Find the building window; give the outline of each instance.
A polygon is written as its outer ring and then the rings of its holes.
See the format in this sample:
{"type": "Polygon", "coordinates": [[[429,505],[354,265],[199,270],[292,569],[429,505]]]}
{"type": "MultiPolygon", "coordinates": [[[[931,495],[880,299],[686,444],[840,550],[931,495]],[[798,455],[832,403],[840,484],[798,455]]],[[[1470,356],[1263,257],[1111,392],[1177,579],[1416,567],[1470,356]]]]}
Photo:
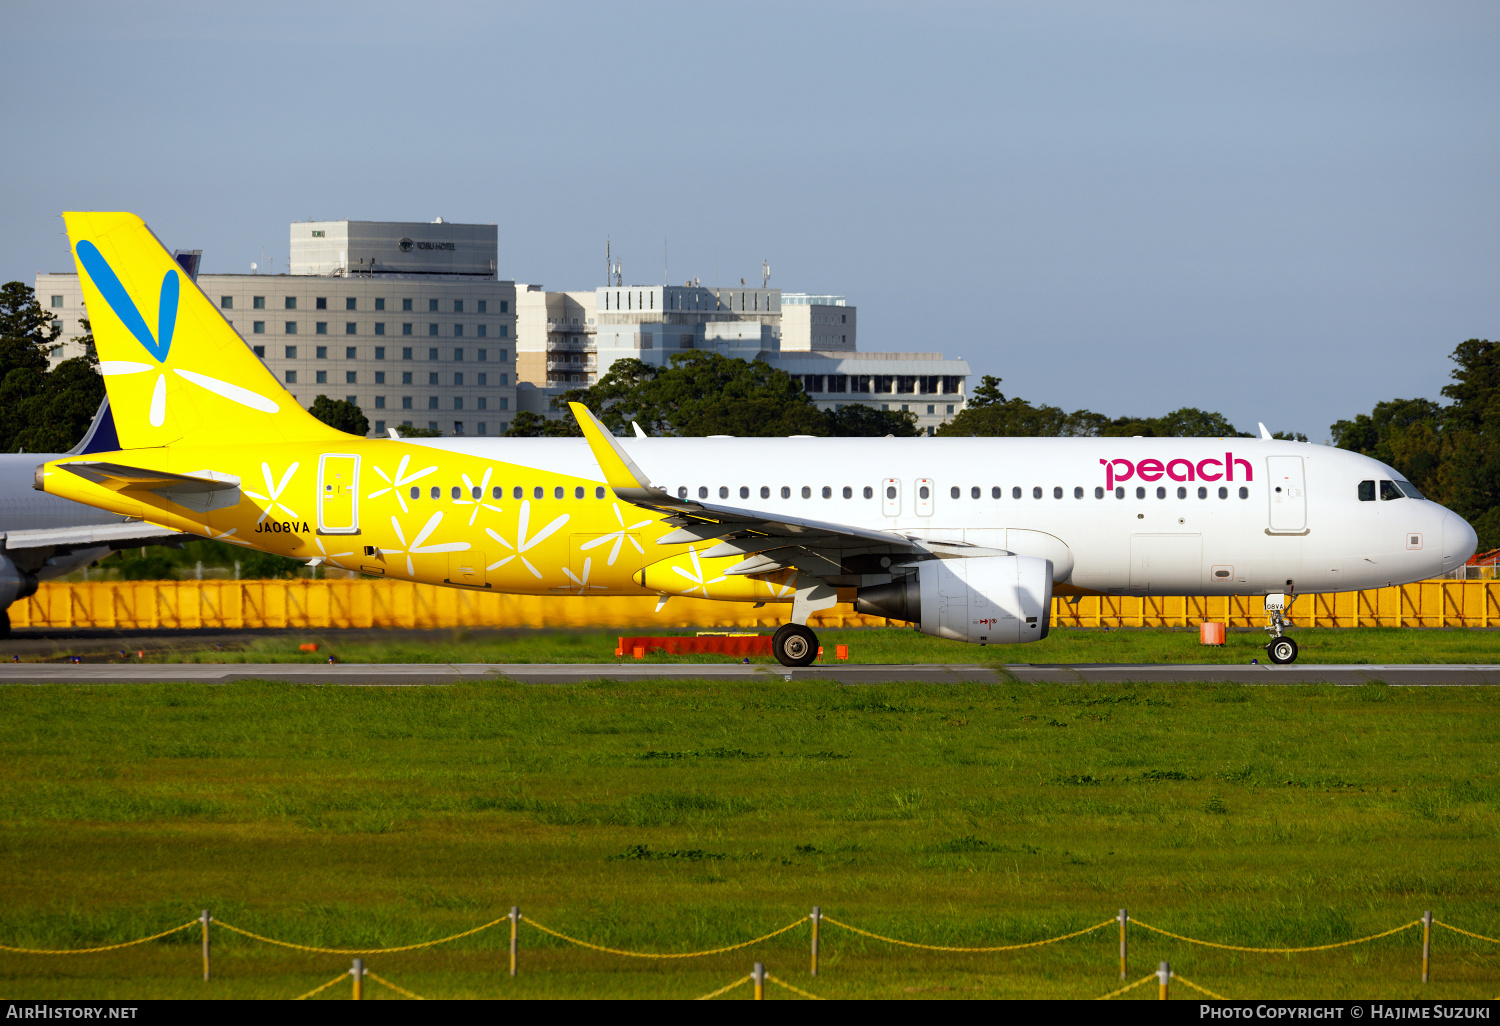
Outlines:
{"type": "Polygon", "coordinates": [[[487,397],[480,396],[477,400],[477,409],[483,410],[487,409],[487,397]]]}
{"type": "Polygon", "coordinates": [[[460,372],[454,374],[454,385],[460,388],[463,384],[463,374],[460,372]]]}
{"type": "Polygon", "coordinates": [[[501,337],[508,337],[508,325],[501,325],[499,333],[501,337]]]}
{"type": "Polygon", "coordinates": [[[298,350],[296,346],[285,346],[285,359],[296,359],[298,350]]]}
{"type": "Polygon", "coordinates": [[[500,303],[500,312],[504,313],[508,312],[508,301],[502,300],[500,303]]]}
{"type": "Polygon", "coordinates": [[[375,408],[380,409],[385,408],[385,396],[377,396],[375,399],[375,408]]]}
{"type": "Polygon", "coordinates": [[[487,362],[487,349],[479,349],[477,352],[477,362],[487,362]]]}
{"type": "Polygon", "coordinates": [[[480,324],[476,326],[476,333],[478,337],[487,337],[487,324],[480,324]]]}
{"type": "Polygon", "coordinates": [[[454,435],[462,435],[464,432],[464,427],[463,422],[455,421],[454,424],[454,435]]]}
{"type": "Polygon", "coordinates": [[[429,385],[436,386],[439,384],[438,375],[435,371],[429,374],[429,385]]]}
{"type": "Polygon", "coordinates": [[[456,410],[463,410],[463,397],[454,397],[454,404],[453,408],[456,410]]]}
{"type": "Polygon", "coordinates": [[[508,386],[508,373],[501,373],[500,376],[500,380],[499,384],[502,386],[508,386]]]}
{"type": "Polygon", "coordinates": [[[374,309],[377,311],[383,311],[386,309],[385,304],[385,298],[377,298],[374,302],[374,309]]]}
{"type": "Polygon", "coordinates": [[[346,371],[346,384],[357,384],[357,372],[353,371],[346,371]]]}
{"type": "Polygon", "coordinates": [[[351,347],[346,347],[346,359],[357,359],[357,347],[351,347]]]}
{"type": "Polygon", "coordinates": [[[328,332],[328,326],[327,322],[315,322],[315,333],[321,335],[326,335],[328,332]]]}
{"type": "Polygon", "coordinates": [[[454,333],[453,333],[455,337],[463,337],[463,324],[455,324],[454,327],[454,333]]]}
{"type": "Polygon", "coordinates": [[[384,371],[377,371],[375,374],[375,383],[378,385],[386,384],[385,379],[386,376],[384,371]]]}
{"type": "Polygon", "coordinates": [[[410,323],[402,323],[402,334],[408,336],[413,335],[413,325],[410,323]]]}
{"type": "Polygon", "coordinates": [[[413,383],[413,376],[412,372],[402,372],[402,383],[408,385],[413,383]]]}
{"type": "Polygon", "coordinates": [[[357,405],[357,396],[351,395],[345,395],[345,401],[352,405],[357,405]]]}
{"type": "Polygon", "coordinates": [[[479,373],[477,376],[477,385],[482,387],[487,385],[487,374],[483,373],[479,373]]]}
{"type": "Polygon", "coordinates": [[[254,321],[252,324],[252,332],[255,334],[261,334],[265,333],[265,321],[254,321]]]}
{"type": "Polygon", "coordinates": [[[346,297],[346,305],[345,309],[349,311],[353,311],[357,309],[357,304],[356,297],[346,297]]]}
{"type": "Polygon", "coordinates": [[[253,351],[257,358],[265,359],[265,346],[263,345],[253,346],[253,351]]]}
{"type": "Polygon", "coordinates": [[[352,335],[356,334],[356,322],[346,322],[345,331],[345,335],[352,335]]]}
{"type": "Polygon", "coordinates": [[[930,403],[927,407],[927,414],[931,415],[935,414],[935,405],[930,403]]]}
{"type": "Polygon", "coordinates": [[[297,298],[293,296],[289,296],[284,298],[284,308],[288,310],[293,310],[297,309],[297,298]]]}
{"type": "Polygon", "coordinates": [[[460,298],[453,301],[453,312],[458,313],[463,313],[463,302],[460,298]]]}
{"type": "Polygon", "coordinates": [[[413,359],[413,349],[410,347],[403,347],[402,352],[402,359],[409,361],[413,359]]]}
{"type": "Polygon", "coordinates": [[[374,326],[374,334],[378,336],[385,336],[385,322],[377,322],[374,326]]]}
{"type": "Polygon", "coordinates": [[[436,336],[439,332],[439,326],[434,323],[428,325],[429,329],[428,332],[429,336],[436,336]]]}
{"type": "Polygon", "coordinates": [[[429,397],[428,408],[431,409],[439,409],[439,399],[435,396],[429,397]]]}
{"type": "Polygon", "coordinates": [[[508,398],[501,398],[498,400],[499,404],[499,409],[504,410],[508,409],[508,398]]]}
{"type": "Polygon", "coordinates": [[[319,310],[327,310],[327,297],[315,297],[315,307],[319,310]]]}
{"type": "Polygon", "coordinates": [[[316,384],[327,384],[327,372],[321,370],[316,372],[316,384]]]}
{"type": "MultiPolygon", "coordinates": [[[[377,420],[375,423],[375,431],[377,435],[382,435],[386,434],[386,422],[383,420],[377,420]]],[[[380,405],[379,400],[376,405],[380,405]]]]}
{"type": "Polygon", "coordinates": [[[402,299],[402,311],[413,311],[413,300],[409,298],[402,299]]]}
{"type": "MultiPolygon", "coordinates": [[[[233,296],[221,296],[220,304],[222,309],[233,309],[233,296]]],[[[60,302],[55,302],[53,306],[61,306],[60,302]]],[[[52,297],[56,300],[60,301],[61,297],[52,297]]]]}
{"type": "Polygon", "coordinates": [[[428,307],[429,312],[437,312],[439,308],[439,301],[436,299],[430,299],[428,307]]]}
{"type": "Polygon", "coordinates": [[[438,431],[438,422],[434,421],[429,421],[428,424],[429,430],[436,432],[438,431]]]}
{"type": "Polygon", "coordinates": [[[464,350],[460,348],[456,348],[454,351],[454,362],[461,362],[464,357],[464,350]]]}
{"type": "Polygon", "coordinates": [[[478,422],[477,429],[477,435],[483,436],[487,434],[487,422],[478,422]]]}
{"type": "Polygon", "coordinates": [[[317,346],[315,349],[315,359],[327,359],[327,346],[317,346]]]}
{"type": "Polygon", "coordinates": [[[954,414],[954,404],[946,404],[946,414],[954,414]]]}
{"type": "Polygon", "coordinates": [[[503,349],[499,351],[499,359],[502,363],[508,360],[508,350],[503,349]]]}
{"type": "Polygon", "coordinates": [[[487,313],[487,301],[483,300],[478,300],[476,303],[476,308],[478,313],[487,313]]]}
{"type": "Polygon", "coordinates": [[[409,396],[404,396],[402,399],[402,409],[413,409],[413,399],[409,396]]]}
{"type": "Polygon", "coordinates": [[[252,299],[252,305],[254,309],[266,309],[265,296],[254,296],[252,299]]]}
{"type": "Polygon", "coordinates": [[[375,347],[374,354],[374,358],[377,360],[385,360],[385,347],[375,347]]]}
{"type": "Polygon", "coordinates": [[[286,383],[292,384],[297,382],[297,371],[293,370],[287,370],[284,375],[286,383]]]}
{"type": "Polygon", "coordinates": [[[293,321],[286,321],[284,327],[284,333],[290,335],[297,334],[297,322],[293,321]]]}
{"type": "Polygon", "coordinates": [[[429,348],[428,353],[429,353],[428,357],[429,361],[438,361],[438,349],[434,348],[429,348]]]}

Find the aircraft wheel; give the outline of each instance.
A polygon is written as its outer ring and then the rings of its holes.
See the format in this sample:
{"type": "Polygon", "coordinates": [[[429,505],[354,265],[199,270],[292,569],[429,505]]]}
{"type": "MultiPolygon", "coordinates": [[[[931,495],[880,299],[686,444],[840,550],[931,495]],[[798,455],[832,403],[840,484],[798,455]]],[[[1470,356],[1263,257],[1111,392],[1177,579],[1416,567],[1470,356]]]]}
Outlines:
{"type": "Polygon", "coordinates": [[[777,630],[772,640],[773,654],[782,665],[790,667],[798,667],[810,665],[817,657],[818,645],[815,633],[807,627],[794,624],[786,624],[777,630]]]}
{"type": "Polygon", "coordinates": [[[1268,656],[1273,663],[1283,665],[1294,662],[1298,654],[1298,647],[1295,641],[1290,638],[1285,637],[1271,641],[1267,646],[1268,656]]]}

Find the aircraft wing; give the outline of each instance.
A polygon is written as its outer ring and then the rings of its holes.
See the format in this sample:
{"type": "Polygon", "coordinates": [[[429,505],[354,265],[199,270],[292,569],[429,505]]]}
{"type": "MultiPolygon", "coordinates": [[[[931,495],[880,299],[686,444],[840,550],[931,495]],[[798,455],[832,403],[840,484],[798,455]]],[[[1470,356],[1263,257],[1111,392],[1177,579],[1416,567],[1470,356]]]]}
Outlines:
{"type": "Polygon", "coordinates": [[[747,558],[723,571],[729,574],[761,574],[791,567],[826,580],[879,572],[890,565],[889,559],[881,566],[881,557],[920,558],[1006,554],[961,542],[943,542],[846,525],[675,497],[652,485],[614,437],[583,403],[570,404],[609,485],[618,496],[642,508],[667,515],[666,522],[679,528],[657,539],[661,546],[719,539],[717,544],[699,553],[707,559],[741,554],[747,558]]]}

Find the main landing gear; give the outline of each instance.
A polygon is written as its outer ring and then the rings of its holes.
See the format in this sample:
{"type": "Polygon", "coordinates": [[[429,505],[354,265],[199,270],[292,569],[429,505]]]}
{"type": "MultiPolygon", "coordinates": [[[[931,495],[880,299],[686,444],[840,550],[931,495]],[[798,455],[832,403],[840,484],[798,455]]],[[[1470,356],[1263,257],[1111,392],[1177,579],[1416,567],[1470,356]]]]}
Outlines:
{"type": "Polygon", "coordinates": [[[816,659],[818,652],[818,642],[815,633],[808,627],[796,624],[785,624],[776,631],[772,639],[773,654],[782,665],[790,667],[800,667],[809,665],[816,659]]]}
{"type": "Polygon", "coordinates": [[[1298,653],[1298,646],[1294,640],[1283,635],[1288,623],[1283,615],[1293,598],[1289,595],[1267,595],[1265,604],[1270,622],[1264,629],[1270,634],[1271,639],[1265,647],[1271,663],[1281,665],[1290,664],[1296,660],[1298,653]]]}

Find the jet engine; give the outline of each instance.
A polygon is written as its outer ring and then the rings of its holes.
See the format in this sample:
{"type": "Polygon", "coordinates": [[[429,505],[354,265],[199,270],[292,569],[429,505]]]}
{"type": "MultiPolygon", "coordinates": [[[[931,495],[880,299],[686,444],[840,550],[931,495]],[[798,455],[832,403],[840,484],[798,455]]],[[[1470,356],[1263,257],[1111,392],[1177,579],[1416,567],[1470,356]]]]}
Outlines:
{"type": "Polygon", "coordinates": [[[926,560],[904,567],[911,572],[889,584],[858,589],[855,605],[858,612],[916,623],[923,633],[953,640],[990,644],[1010,644],[1036,641],[1048,636],[1053,578],[1052,562],[1042,558],[1012,555],[926,560]]]}
{"type": "Polygon", "coordinates": [[[38,582],[36,576],[21,569],[7,556],[0,552],[0,612],[17,599],[29,596],[37,590],[38,582]]]}

